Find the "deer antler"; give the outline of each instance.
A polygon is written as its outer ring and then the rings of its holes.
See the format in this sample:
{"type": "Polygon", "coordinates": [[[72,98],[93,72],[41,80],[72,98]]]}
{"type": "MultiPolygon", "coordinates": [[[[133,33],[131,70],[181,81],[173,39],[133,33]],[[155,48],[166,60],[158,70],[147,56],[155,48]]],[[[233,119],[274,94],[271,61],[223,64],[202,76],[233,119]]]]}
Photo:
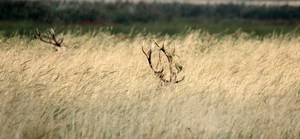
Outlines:
{"type": "MultiPolygon", "coordinates": [[[[150,67],[153,71],[156,76],[164,82],[168,82],[164,77],[165,75],[163,74],[164,68],[161,68],[161,70],[158,70],[154,69],[152,62],[152,50],[151,46],[147,53],[145,52],[144,47],[144,41],[143,43],[142,50],[145,56],[147,57],[148,63],[150,67]]],[[[157,66],[160,64],[161,60],[159,60],[159,63],[158,61],[157,66]]],[[[161,57],[160,55],[159,57],[161,57]]]]}
{"type": "Polygon", "coordinates": [[[61,49],[60,48],[64,47],[63,46],[62,44],[64,39],[62,38],[59,39],[57,38],[55,33],[53,29],[51,27],[48,32],[43,34],[38,31],[40,30],[36,29],[36,33],[34,37],[35,38],[41,40],[43,42],[48,43],[54,45],[54,49],[57,51],[61,49]]]}
{"type": "Polygon", "coordinates": [[[161,63],[161,57],[160,52],[162,52],[167,58],[170,75],[170,76],[167,80],[164,72],[164,68],[162,66],[161,70],[155,70],[153,66],[152,59],[152,49],[151,47],[147,53],[146,53],[144,49],[144,44],[143,42],[142,50],[145,56],[147,57],[148,63],[150,67],[154,72],[157,77],[164,83],[166,84],[173,83],[178,83],[184,80],[185,76],[184,76],[180,79],[178,79],[178,75],[183,69],[182,65],[181,65],[177,62],[176,61],[174,65],[175,47],[174,48],[172,53],[169,52],[165,49],[164,44],[161,47],[155,40],[154,43],[159,49],[159,60],[157,64],[158,65],[162,64],[161,63]]]}

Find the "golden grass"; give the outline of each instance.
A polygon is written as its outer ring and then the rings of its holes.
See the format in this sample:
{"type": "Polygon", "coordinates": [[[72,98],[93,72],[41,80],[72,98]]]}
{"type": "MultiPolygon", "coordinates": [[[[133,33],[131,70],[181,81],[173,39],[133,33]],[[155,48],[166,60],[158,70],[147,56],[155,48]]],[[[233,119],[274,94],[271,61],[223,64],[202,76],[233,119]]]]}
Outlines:
{"type": "Polygon", "coordinates": [[[101,33],[95,36],[86,35],[82,36],[67,35],[65,40],[67,44],[75,46],[66,52],[59,53],[52,51],[49,45],[35,40],[31,41],[17,36],[9,39],[0,38],[0,139],[14,139],[54,138],[63,139],[88,138],[120,138],[124,139],[143,138],[271,138],[300,138],[300,37],[296,35],[273,36],[262,38],[250,37],[246,34],[227,36],[220,38],[202,33],[192,32],[184,36],[174,37],[137,36],[133,38],[129,38],[101,33]],[[141,45],[144,40],[150,46],[150,40],[155,38],[160,42],[173,40],[172,45],[176,45],[178,54],[183,62],[186,77],[184,81],[178,84],[165,87],[158,87],[158,80],[147,65],[147,61],[141,50],[141,45]]]}

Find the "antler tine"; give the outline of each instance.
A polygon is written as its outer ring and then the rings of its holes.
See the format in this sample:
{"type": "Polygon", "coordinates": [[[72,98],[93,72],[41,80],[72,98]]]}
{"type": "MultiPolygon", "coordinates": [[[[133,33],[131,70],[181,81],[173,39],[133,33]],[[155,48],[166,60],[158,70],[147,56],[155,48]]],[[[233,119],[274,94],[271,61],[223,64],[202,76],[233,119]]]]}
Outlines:
{"type": "Polygon", "coordinates": [[[153,41],[154,43],[160,50],[164,48],[164,44],[163,47],[159,46],[159,45],[154,39],[153,41]]]}
{"type": "Polygon", "coordinates": [[[50,28],[49,33],[50,34],[52,39],[57,47],[61,47],[62,41],[63,43],[63,38],[59,39],[56,38],[56,36],[55,32],[53,28],[50,28]]]}
{"type": "Polygon", "coordinates": [[[145,51],[144,50],[144,42],[143,40],[142,47],[142,51],[144,54],[144,56],[145,54],[147,58],[148,57],[145,51]]]}
{"type": "Polygon", "coordinates": [[[63,43],[63,38],[62,38],[58,40],[57,39],[54,35],[53,40],[54,42],[57,47],[61,47],[62,41],[63,43]]]}
{"type": "Polygon", "coordinates": [[[34,38],[39,39],[41,38],[41,34],[38,29],[37,27],[36,30],[36,35],[35,33],[34,38]]]}
{"type": "Polygon", "coordinates": [[[34,36],[40,36],[41,34],[38,29],[37,27],[36,30],[36,35],[34,36]]]}
{"type": "Polygon", "coordinates": [[[150,67],[153,71],[155,74],[159,74],[163,72],[164,71],[163,67],[161,70],[155,70],[152,63],[152,48],[151,46],[148,52],[145,52],[144,47],[144,43],[143,41],[142,51],[147,58],[148,63],[150,67]]]}
{"type": "Polygon", "coordinates": [[[147,58],[148,62],[149,65],[152,70],[154,70],[151,62],[152,58],[152,51],[151,46],[148,52],[146,53],[144,49],[144,43],[143,41],[142,50],[142,51],[147,58]]]}
{"type": "Polygon", "coordinates": [[[174,44],[173,53],[172,51],[172,56],[176,56],[175,55],[176,48],[174,44]]]}
{"type": "Polygon", "coordinates": [[[55,36],[55,33],[53,28],[50,28],[49,33],[50,35],[55,36]]]}
{"type": "Polygon", "coordinates": [[[183,76],[180,80],[176,80],[175,83],[178,83],[184,80],[185,78],[185,76],[183,76]]]}
{"type": "Polygon", "coordinates": [[[171,67],[171,65],[173,60],[173,56],[165,49],[164,44],[164,42],[162,47],[159,46],[157,42],[155,42],[156,46],[160,48],[160,52],[161,50],[166,56],[171,67]]]}
{"type": "Polygon", "coordinates": [[[58,44],[59,42],[60,46],[63,42],[64,38],[60,38],[62,39],[58,40],[58,44]]]}
{"type": "Polygon", "coordinates": [[[143,41],[142,50],[142,51],[147,58],[148,60],[151,54],[151,47],[150,49],[147,53],[145,52],[144,47],[144,43],[143,41]]]}
{"type": "Polygon", "coordinates": [[[161,52],[160,51],[158,52],[159,58],[159,59],[157,63],[156,68],[161,64],[161,52]]]}

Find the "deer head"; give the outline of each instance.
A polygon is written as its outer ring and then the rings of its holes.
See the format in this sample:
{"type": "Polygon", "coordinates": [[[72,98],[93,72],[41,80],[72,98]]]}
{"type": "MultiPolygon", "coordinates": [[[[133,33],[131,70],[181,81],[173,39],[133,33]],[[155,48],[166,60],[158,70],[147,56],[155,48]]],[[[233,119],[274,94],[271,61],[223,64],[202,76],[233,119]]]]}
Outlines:
{"type": "Polygon", "coordinates": [[[153,51],[154,47],[153,46],[149,48],[150,49],[146,52],[144,49],[144,45],[143,43],[142,50],[142,51],[146,57],[149,65],[151,69],[154,73],[160,80],[164,85],[175,84],[180,82],[184,80],[185,76],[184,75],[180,78],[178,78],[178,74],[182,72],[183,71],[183,67],[179,63],[174,61],[175,51],[175,46],[171,53],[166,50],[164,46],[164,43],[161,47],[155,40],[154,42],[155,45],[158,49],[159,54],[158,57],[158,62],[156,63],[156,67],[162,66],[160,67],[161,68],[156,69],[153,65],[153,60],[152,55],[153,57],[153,51]],[[167,59],[167,64],[166,64],[169,69],[166,73],[166,71],[162,65],[162,53],[167,59]],[[170,76],[165,76],[168,75],[170,76]]]}
{"type": "Polygon", "coordinates": [[[35,38],[41,40],[43,42],[47,43],[52,44],[54,49],[57,51],[66,50],[67,46],[62,44],[64,39],[62,38],[59,39],[57,38],[55,33],[53,29],[51,27],[47,33],[40,33],[38,29],[36,29],[36,33],[34,37],[35,38]]]}

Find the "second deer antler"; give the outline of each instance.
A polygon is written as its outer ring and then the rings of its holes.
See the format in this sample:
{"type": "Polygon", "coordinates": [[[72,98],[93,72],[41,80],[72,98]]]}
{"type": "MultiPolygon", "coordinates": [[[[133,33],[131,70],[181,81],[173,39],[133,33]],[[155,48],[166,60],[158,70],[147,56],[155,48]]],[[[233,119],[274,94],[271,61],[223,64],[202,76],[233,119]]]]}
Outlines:
{"type": "Polygon", "coordinates": [[[57,38],[55,33],[53,29],[51,27],[50,30],[46,33],[40,33],[38,29],[37,28],[36,33],[34,37],[35,38],[41,40],[43,42],[48,43],[54,45],[54,49],[57,51],[59,51],[62,47],[66,47],[62,45],[64,39],[62,38],[59,39],[57,38]]]}

